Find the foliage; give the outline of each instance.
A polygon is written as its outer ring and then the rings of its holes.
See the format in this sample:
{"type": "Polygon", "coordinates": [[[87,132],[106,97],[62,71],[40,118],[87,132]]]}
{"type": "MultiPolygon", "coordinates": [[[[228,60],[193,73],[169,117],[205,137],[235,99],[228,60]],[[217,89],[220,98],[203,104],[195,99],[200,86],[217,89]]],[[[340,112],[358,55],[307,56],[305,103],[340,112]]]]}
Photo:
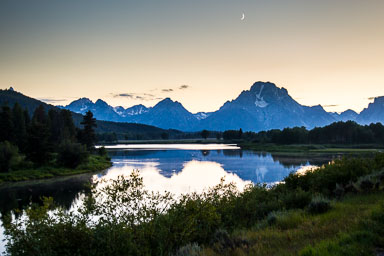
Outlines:
{"type": "Polygon", "coordinates": [[[71,168],[75,168],[82,163],[88,159],[89,152],[87,150],[85,146],[78,143],[73,143],[69,141],[64,141],[59,147],[57,163],[65,167],[71,168]]]}
{"type": "Polygon", "coordinates": [[[376,171],[384,168],[384,153],[378,153],[374,158],[344,158],[339,160],[335,160],[333,163],[308,172],[303,175],[293,173],[284,179],[285,186],[291,189],[297,189],[299,188],[305,191],[316,192],[326,195],[334,195],[336,187],[336,184],[347,188],[349,184],[357,181],[360,177],[371,174],[376,171]]]}
{"type": "Polygon", "coordinates": [[[0,172],[7,172],[12,170],[12,172],[0,175],[0,181],[15,181],[42,178],[48,178],[60,175],[68,175],[78,173],[82,173],[86,171],[98,170],[102,167],[109,167],[110,165],[107,153],[104,148],[99,152],[100,158],[93,162],[92,166],[86,163],[88,159],[94,160],[95,157],[89,158],[89,150],[77,141],[77,133],[88,134],[82,137],[86,146],[94,145],[94,133],[93,128],[95,124],[95,119],[91,118],[92,113],[88,113],[84,118],[85,130],[76,130],[71,111],[65,110],[60,110],[53,108],[49,108],[48,114],[43,104],[39,105],[35,110],[30,121],[28,111],[22,109],[17,102],[12,109],[7,106],[3,106],[0,112],[0,125],[2,129],[0,136],[0,172]]]}
{"type": "Polygon", "coordinates": [[[300,144],[333,144],[342,145],[365,144],[384,144],[384,126],[380,123],[372,124],[363,126],[351,121],[345,122],[336,122],[324,127],[318,127],[308,130],[304,127],[300,127],[286,128],[282,130],[273,129],[268,131],[254,132],[246,132],[240,136],[240,131],[230,130],[223,132],[223,138],[226,140],[236,140],[241,139],[255,143],[272,143],[285,145],[300,144]]]}
{"type": "Polygon", "coordinates": [[[19,165],[23,158],[19,155],[17,147],[11,144],[7,141],[3,141],[5,142],[0,142],[0,172],[8,172],[19,165]]]}
{"type": "Polygon", "coordinates": [[[355,230],[351,232],[339,234],[337,238],[332,240],[325,240],[314,246],[308,246],[302,250],[301,250],[299,255],[303,256],[338,255],[374,255],[374,247],[382,248],[384,244],[384,205],[381,205],[378,209],[374,210],[371,215],[367,220],[361,222],[359,227],[355,230]]]}
{"type": "Polygon", "coordinates": [[[82,143],[86,145],[88,149],[89,150],[93,149],[96,141],[96,137],[94,128],[97,127],[96,120],[93,116],[92,112],[90,111],[89,111],[84,115],[83,120],[81,123],[84,127],[80,134],[79,139],[82,143]]]}
{"type": "Polygon", "coordinates": [[[200,246],[196,243],[191,243],[193,244],[188,244],[182,247],[176,252],[174,256],[199,256],[201,252],[201,250],[200,246]]]}
{"type": "Polygon", "coordinates": [[[201,133],[201,137],[205,139],[207,139],[210,134],[211,133],[207,130],[202,130],[201,133]]]}
{"type": "Polygon", "coordinates": [[[311,202],[308,206],[308,211],[312,214],[320,214],[326,212],[331,209],[331,202],[327,199],[322,196],[316,196],[318,197],[314,197],[311,202]]]}

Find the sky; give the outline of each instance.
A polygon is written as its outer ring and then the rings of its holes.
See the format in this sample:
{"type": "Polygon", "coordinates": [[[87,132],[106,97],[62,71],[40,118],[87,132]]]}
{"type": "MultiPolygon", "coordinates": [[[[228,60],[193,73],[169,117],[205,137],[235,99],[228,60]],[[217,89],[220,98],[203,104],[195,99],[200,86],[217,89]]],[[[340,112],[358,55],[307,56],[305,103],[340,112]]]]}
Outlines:
{"type": "Polygon", "coordinates": [[[87,97],[95,101],[100,98],[112,105],[128,107],[137,104],[152,106],[165,97],[181,102],[190,112],[217,110],[225,101],[233,99],[257,81],[269,81],[287,89],[290,95],[301,104],[310,106],[320,104],[328,111],[342,111],[348,109],[360,111],[375,97],[384,95],[384,0],[290,0],[192,0],[64,0],[0,0],[0,89],[11,87],[31,97],[38,98],[55,105],[64,105],[80,97],[87,97]],[[241,20],[243,12],[246,19],[241,20]]]}

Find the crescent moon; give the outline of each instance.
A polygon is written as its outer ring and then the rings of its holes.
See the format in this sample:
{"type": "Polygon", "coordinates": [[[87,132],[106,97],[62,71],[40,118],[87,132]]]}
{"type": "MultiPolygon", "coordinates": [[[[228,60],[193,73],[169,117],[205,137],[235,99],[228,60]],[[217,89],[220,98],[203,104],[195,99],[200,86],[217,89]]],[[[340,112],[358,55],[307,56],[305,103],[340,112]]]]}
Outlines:
{"type": "Polygon", "coordinates": [[[245,13],[243,11],[241,19],[243,21],[245,18],[245,13]]]}

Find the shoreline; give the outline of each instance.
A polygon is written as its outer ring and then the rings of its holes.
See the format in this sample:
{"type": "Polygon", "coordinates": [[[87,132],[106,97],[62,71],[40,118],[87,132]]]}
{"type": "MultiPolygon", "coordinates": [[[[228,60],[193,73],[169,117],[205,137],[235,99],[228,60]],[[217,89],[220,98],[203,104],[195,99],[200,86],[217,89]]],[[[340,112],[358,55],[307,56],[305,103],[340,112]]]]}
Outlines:
{"type": "Polygon", "coordinates": [[[68,177],[72,177],[78,175],[82,175],[90,173],[94,173],[104,171],[112,166],[112,162],[107,157],[103,156],[96,156],[94,155],[90,157],[89,162],[85,166],[81,166],[74,169],[59,167],[45,166],[34,169],[30,169],[18,170],[0,174],[0,187],[4,187],[11,184],[16,184],[22,182],[45,181],[60,178],[68,177]]]}

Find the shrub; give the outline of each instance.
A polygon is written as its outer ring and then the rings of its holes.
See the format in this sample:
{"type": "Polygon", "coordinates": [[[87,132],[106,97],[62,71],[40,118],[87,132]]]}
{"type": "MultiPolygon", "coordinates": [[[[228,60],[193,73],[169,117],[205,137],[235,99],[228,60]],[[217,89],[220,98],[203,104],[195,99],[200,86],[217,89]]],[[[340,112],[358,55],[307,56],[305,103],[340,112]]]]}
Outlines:
{"type": "Polygon", "coordinates": [[[108,154],[106,149],[103,145],[101,148],[100,146],[97,150],[98,155],[103,156],[108,156],[108,154]]]}
{"type": "Polygon", "coordinates": [[[311,202],[308,206],[308,211],[312,214],[317,214],[324,213],[331,209],[331,205],[330,201],[322,196],[316,196],[318,197],[314,197],[311,202]]]}
{"type": "Polygon", "coordinates": [[[229,249],[234,249],[234,243],[230,237],[227,231],[222,229],[218,229],[214,234],[211,242],[215,251],[220,252],[218,253],[225,251],[229,249]]]}
{"type": "Polygon", "coordinates": [[[0,142],[0,172],[8,172],[13,168],[17,166],[22,161],[22,157],[19,155],[17,146],[12,145],[12,144],[7,141],[3,141],[5,142],[0,142]]]}
{"type": "Polygon", "coordinates": [[[190,243],[180,248],[175,254],[175,256],[199,256],[202,250],[201,250],[200,246],[196,243],[190,243]]]}
{"type": "Polygon", "coordinates": [[[298,208],[301,209],[305,207],[310,203],[311,199],[311,193],[307,191],[302,190],[301,188],[298,188],[292,191],[289,191],[285,194],[283,194],[282,199],[284,205],[286,209],[294,209],[298,208]]]}
{"type": "Polygon", "coordinates": [[[58,163],[63,166],[70,168],[75,168],[80,164],[84,162],[88,158],[89,154],[85,146],[78,143],[64,142],[59,146],[58,159],[58,163]]]}
{"type": "Polygon", "coordinates": [[[288,211],[286,212],[280,212],[277,216],[276,224],[275,225],[280,229],[284,230],[296,228],[301,223],[303,218],[302,217],[301,212],[295,211],[288,211]]]}
{"type": "Polygon", "coordinates": [[[276,212],[271,212],[269,215],[268,213],[267,220],[268,225],[274,225],[277,221],[277,217],[276,212]]]}

